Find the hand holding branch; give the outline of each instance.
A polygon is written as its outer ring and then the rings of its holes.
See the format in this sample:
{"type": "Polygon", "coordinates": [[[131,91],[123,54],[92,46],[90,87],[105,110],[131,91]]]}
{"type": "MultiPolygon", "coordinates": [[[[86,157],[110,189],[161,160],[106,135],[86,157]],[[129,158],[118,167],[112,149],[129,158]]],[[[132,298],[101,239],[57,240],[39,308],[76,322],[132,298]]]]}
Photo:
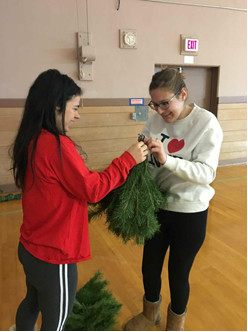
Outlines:
{"type": "Polygon", "coordinates": [[[144,161],[145,160],[148,153],[148,151],[147,147],[144,143],[144,142],[141,141],[137,143],[130,146],[128,150],[127,151],[131,154],[138,164],[144,161]]]}
{"type": "Polygon", "coordinates": [[[167,159],[167,155],[165,152],[163,145],[163,143],[159,140],[155,138],[151,137],[148,138],[144,140],[146,141],[144,141],[150,151],[150,152],[156,159],[159,163],[163,165],[166,161],[167,159]]]}

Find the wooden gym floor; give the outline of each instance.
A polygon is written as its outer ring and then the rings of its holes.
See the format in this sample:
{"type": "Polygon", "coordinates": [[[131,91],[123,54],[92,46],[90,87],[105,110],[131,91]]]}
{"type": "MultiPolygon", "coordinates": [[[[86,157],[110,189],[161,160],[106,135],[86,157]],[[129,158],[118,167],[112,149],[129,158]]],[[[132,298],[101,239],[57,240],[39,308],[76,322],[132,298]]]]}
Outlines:
{"type": "MultiPolygon", "coordinates": [[[[247,230],[246,224],[247,198],[247,180],[246,165],[218,167],[217,177],[213,184],[216,193],[210,205],[206,240],[196,259],[190,278],[191,286],[191,293],[188,305],[188,314],[184,330],[197,331],[247,331],[247,300],[246,296],[247,276],[246,248],[247,230]]],[[[103,273],[103,277],[109,281],[109,288],[117,300],[123,304],[119,315],[116,330],[121,330],[124,323],[130,318],[141,311],[143,293],[141,269],[142,247],[129,243],[125,245],[107,230],[103,219],[93,221],[90,225],[90,236],[92,252],[92,260],[78,264],[79,276],[78,287],[83,286],[93,275],[98,269],[103,273]]],[[[17,306],[25,294],[25,283],[24,274],[17,258],[17,247],[22,216],[21,201],[0,202],[0,297],[1,301],[0,310],[0,330],[6,331],[14,323],[17,306]]],[[[167,274],[165,266],[163,273],[162,298],[162,314],[163,318],[161,324],[150,330],[164,330],[166,309],[169,299],[167,274]]]]}

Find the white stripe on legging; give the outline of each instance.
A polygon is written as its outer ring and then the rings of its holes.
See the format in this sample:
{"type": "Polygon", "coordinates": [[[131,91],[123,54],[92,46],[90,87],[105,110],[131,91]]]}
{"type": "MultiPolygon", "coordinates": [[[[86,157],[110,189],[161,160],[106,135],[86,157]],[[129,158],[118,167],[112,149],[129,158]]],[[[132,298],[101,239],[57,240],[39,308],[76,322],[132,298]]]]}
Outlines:
{"type": "Polygon", "coordinates": [[[62,322],[61,329],[62,331],[63,329],[63,327],[65,323],[66,317],[67,319],[68,309],[68,266],[69,265],[65,264],[65,309],[64,318],[62,322]]]}
{"type": "Polygon", "coordinates": [[[59,265],[59,269],[60,289],[60,310],[59,321],[57,329],[57,331],[61,331],[65,322],[67,316],[68,310],[68,266],[66,263],[65,265],[61,264],[59,265]],[[64,316],[63,314],[64,298],[64,294],[65,293],[65,307],[64,316]],[[65,267],[64,272],[64,276],[63,273],[63,266],[65,267]],[[64,292],[64,288],[65,288],[65,292],[64,292]]]}

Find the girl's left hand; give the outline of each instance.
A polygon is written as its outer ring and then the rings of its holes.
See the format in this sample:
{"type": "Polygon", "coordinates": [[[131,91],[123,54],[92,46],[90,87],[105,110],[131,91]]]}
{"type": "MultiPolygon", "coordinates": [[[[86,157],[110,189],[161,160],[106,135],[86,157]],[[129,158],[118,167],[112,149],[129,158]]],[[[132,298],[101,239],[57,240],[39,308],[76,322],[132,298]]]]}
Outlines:
{"type": "Polygon", "coordinates": [[[167,159],[167,155],[165,152],[163,145],[163,143],[159,140],[155,138],[151,137],[147,138],[144,142],[145,143],[150,151],[150,152],[156,159],[159,163],[163,165],[166,161],[167,159]]]}

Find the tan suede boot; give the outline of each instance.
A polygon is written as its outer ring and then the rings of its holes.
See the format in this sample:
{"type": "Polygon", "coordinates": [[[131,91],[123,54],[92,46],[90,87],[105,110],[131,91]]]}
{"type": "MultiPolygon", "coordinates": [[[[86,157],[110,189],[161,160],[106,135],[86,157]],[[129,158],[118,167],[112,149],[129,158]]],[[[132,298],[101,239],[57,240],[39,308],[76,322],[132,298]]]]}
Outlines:
{"type": "Polygon", "coordinates": [[[186,311],[182,314],[178,315],[174,313],[171,309],[170,305],[169,303],[167,314],[167,320],[166,331],[184,331],[184,326],[186,315],[186,311]]]}
{"type": "Polygon", "coordinates": [[[146,300],[144,296],[143,301],[143,312],[139,314],[127,322],[123,329],[126,331],[144,331],[151,327],[160,323],[161,319],[160,309],[161,303],[161,295],[159,299],[157,302],[151,302],[146,300]]]}

